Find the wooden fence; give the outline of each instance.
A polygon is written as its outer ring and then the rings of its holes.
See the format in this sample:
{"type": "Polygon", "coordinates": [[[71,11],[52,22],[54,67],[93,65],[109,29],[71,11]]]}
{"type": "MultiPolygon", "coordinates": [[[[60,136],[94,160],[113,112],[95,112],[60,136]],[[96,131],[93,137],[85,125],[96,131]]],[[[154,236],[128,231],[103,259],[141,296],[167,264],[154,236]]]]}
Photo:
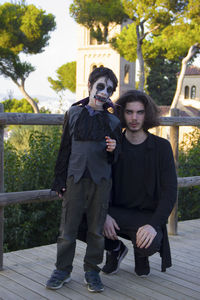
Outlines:
{"type": "MultiPolygon", "coordinates": [[[[4,206],[20,203],[28,203],[58,200],[56,193],[49,190],[40,190],[16,192],[8,193],[4,193],[4,127],[8,125],[62,125],[64,120],[64,115],[58,114],[42,114],[20,113],[3,113],[3,106],[0,102],[0,271],[3,266],[3,250],[4,216],[4,206]]],[[[178,110],[174,109],[171,113],[172,117],[161,117],[160,120],[161,126],[170,126],[170,140],[174,155],[176,165],[178,165],[178,148],[179,126],[200,126],[200,117],[178,117],[178,110]]],[[[177,215],[178,205],[178,196],[177,201],[173,210],[169,218],[168,225],[169,234],[177,235],[177,224],[178,219],[177,215]]],[[[186,187],[200,185],[200,176],[190,177],[178,178],[178,187],[186,187]]]]}

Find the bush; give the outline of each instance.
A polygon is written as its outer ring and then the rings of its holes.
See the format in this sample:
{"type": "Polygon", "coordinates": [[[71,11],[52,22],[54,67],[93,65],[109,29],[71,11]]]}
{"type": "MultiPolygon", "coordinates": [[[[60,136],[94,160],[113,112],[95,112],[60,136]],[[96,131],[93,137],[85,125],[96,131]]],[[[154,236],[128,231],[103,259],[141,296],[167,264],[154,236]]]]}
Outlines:
{"type": "MultiPolygon", "coordinates": [[[[21,151],[17,151],[13,144],[9,141],[5,143],[5,191],[10,192],[40,189],[49,189],[52,183],[55,163],[60,142],[61,131],[60,127],[53,127],[48,126],[48,131],[30,131],[28,146],[28,149],[21,151]]],[[[10,251],[37,246],[56,242],[55,241],[58,233],[58,228],[60,221],[61,201],[52,201],[43,203],[29,204],[9,206],[5,208],[5,234],[4,251],[10,251]]]]}
{"type": "MultiPolygon", "coordinates": [[[[180,145],[179,162],[179,176],[182,177],[199,176],[200,172],[200,129],[197,128],[191,133],[185,136],[184,142],[180,145]]],[[[184,188],[180,188],[179,193],[179,202],[178,206],[179,206],[178,214],[179,220],[184,220],[200,218],[200,186],[193,186],[195,187],[184,188]]]]}

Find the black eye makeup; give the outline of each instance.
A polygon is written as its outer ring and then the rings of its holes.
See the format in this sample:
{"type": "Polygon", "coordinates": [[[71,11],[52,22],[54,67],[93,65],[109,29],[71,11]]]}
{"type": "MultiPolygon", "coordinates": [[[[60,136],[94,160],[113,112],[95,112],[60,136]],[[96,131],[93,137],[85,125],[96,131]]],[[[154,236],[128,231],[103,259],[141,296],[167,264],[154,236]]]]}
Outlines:
{"type": "MultiPolygon", "coordinates": [[[[105,89],[105,84],[101,83],[98,83],[96,87],[98,91],[101,91],[105,89]]],[[[114,93],[113,92],[113,89],[110,85],[107,89],[107,93],[110,94],[114,93]]]]}
{"type": "Polygon", "coordinates": [[[110,94],[114,93],[113,92],[113,88],[111,86],[107,88],[107,92],[110,94]]]}
{"type": "Polygon", "coordinates": [[[100,91],[105,89],[105,85],[102,83],[98,83],[96,88],[97,88],[98,91],[100,91]]]}

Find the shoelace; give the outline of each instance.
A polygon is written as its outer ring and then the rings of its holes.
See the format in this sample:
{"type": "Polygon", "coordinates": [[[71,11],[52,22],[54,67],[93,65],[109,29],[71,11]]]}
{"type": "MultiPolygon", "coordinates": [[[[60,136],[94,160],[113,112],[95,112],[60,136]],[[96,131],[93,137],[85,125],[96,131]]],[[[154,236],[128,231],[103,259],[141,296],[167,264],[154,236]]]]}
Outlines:
{"type": "Polygon", "coordinates": [[[101,284],[101,282],[100,278],[95,275],[96,274],[92,274],[89,276],[88,277],[89,282],[91,279],[92,283],[97,284],[101,284]]]}
{"type": "Polygon", "coordinates": [[[63,272],[62,274],[61,272],[56,270],[56,272],[55,270],[53,274],[52,275],[52,279],[61,280],[67,276],[67,274],[63,272]]]}

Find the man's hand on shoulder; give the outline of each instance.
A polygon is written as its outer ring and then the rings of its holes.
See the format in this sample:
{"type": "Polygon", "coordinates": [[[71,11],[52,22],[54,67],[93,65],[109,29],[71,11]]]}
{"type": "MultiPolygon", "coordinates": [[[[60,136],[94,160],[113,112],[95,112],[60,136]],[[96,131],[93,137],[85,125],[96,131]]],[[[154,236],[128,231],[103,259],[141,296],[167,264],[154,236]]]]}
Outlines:
{"type": "Polygon", "coordinates": [[[151,244],[153,240],[157,233],[156,231],[151,225],[147,224],[139,228],[136,234],[136,246],[140,248],[148,248],[151,244]]]}
{"type": "Polygon", "coordinates": [[[104,224],[104,228],[103,232],[104,236],[108,238],[109,239],[115,240],[119,238],[118,237],[116,231],[120,229],[114,218],[113,218],[109,215],[107,214],[106,220],[104,224]]]}

